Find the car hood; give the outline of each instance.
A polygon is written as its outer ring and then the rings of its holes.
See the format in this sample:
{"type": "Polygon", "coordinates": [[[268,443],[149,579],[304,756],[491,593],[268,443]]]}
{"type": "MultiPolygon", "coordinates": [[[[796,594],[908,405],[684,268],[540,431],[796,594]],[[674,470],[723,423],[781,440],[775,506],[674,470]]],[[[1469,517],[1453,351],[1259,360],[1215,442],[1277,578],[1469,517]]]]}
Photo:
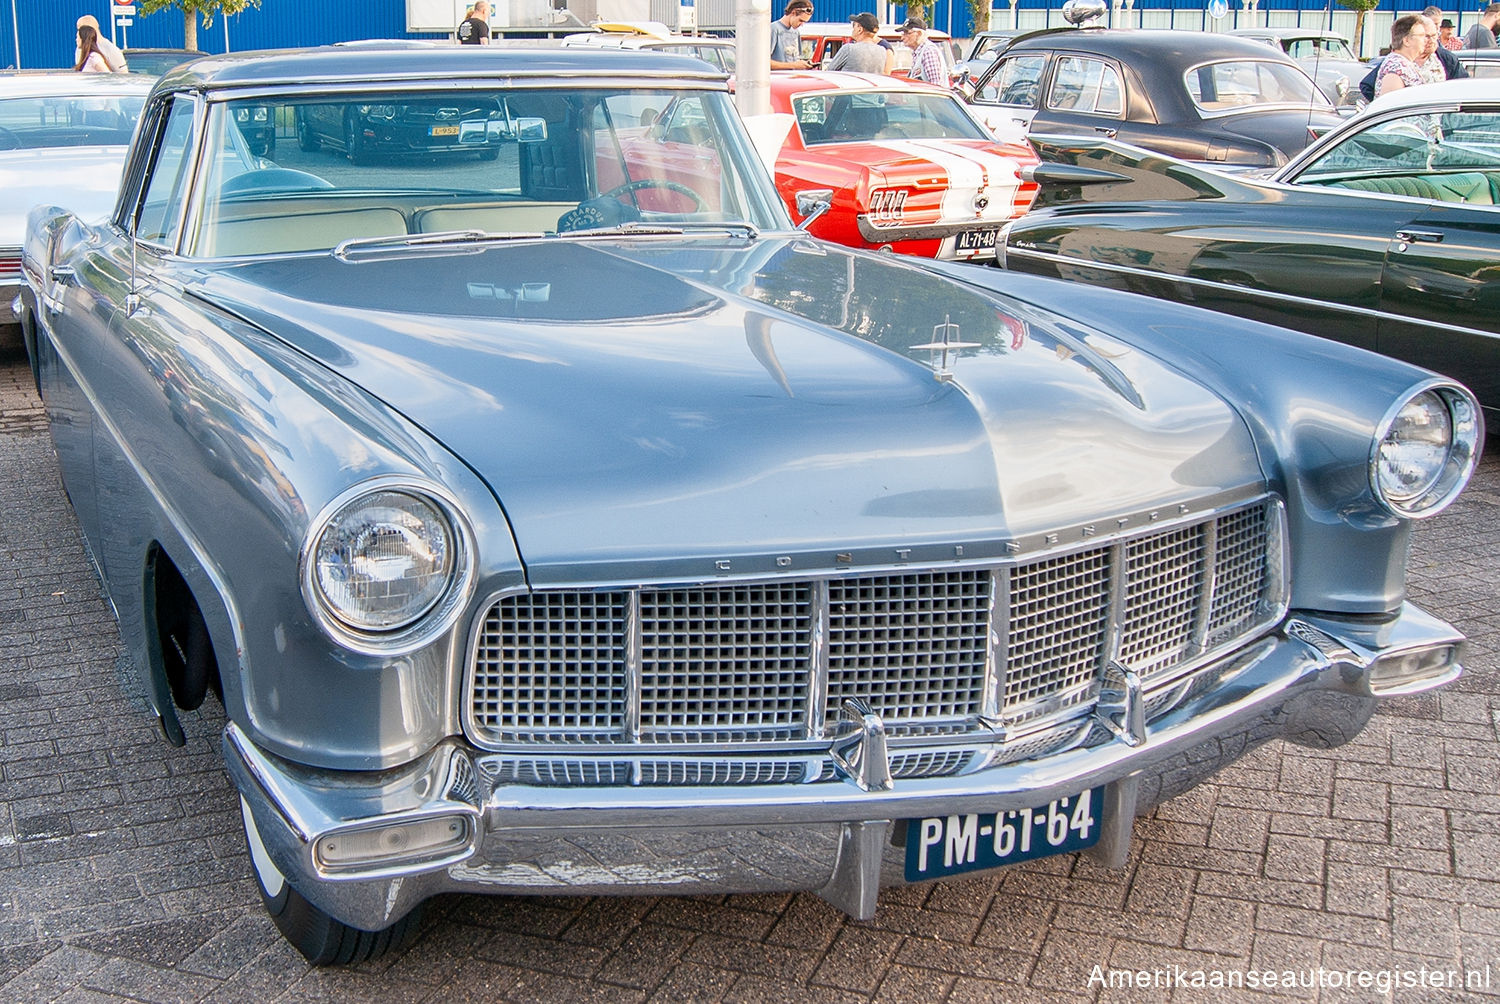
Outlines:
{"type": "Polygon", "coordinates": [[[0,245],[20,246],[25,233],[27,214],[36,205],[55,205],[68,209],[89,223],[105,219],[115,205],[127,146],[98,146],[0,151],[0,245]]]}
{"type": "MultiPolygon", "coordinates": [[[[1055,544],[1048,531],[1109,532],[1161,510],[1262,481],[1251,444],[1235,411],[1200,386],[1130,347],[1030,304],[1001,300],[892,255],[865,254],[803,238],[761,238],[752,244],[716,239],[547,239],[466,250],[246,262],[210,271],[195,293],[281,337],[420,425],[486,479],[505,509],[533,583],[643,575],[643,567],[664,578],[766,568],[892,563],[902,555],[983,557],[1055,544]]],[[[1139,319],[1121,323],[1151,323],[1151,305],[1142,300],[1139,319]]]]}

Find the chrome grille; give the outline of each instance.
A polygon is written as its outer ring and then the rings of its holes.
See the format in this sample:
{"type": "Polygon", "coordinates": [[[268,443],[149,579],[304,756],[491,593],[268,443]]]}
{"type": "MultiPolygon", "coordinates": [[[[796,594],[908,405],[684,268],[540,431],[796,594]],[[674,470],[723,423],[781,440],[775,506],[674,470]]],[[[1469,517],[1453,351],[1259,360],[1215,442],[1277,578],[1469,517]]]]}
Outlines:
{"type": "Polygon", "coordinates": [[[982,712],[992,571],[986,569],[835,580],[829,584],[829,656],[827,724],[831,726],[845,698],[862,698],[890,724],[960,720],[982,712]]]}
{"type": "Polygon", "coordinates": [[[826,735],[844,698],[860,698],[882,716],[893,736],[986,730],[994,719],[1014,726],[1085,713],[1097,694],[1100,672],[1111,660],[1137,672],[1148,686],[1173,680],[1202,657],[1272,623],[1282,604],[1279,505],[1263,502],[1218,515],[1069,551],[987,565],[689,587],[543,591],[502,597],[490,608],[477,634],[469,678],[468,733],[481,746],[544,742],[669,744],[797,741],[826,735]]]}
{"type": "Polygon", "coordinates": [[[690,737],[703,732],[710,739],[723,732],[752,737],[805,734],[808,699],[812,606],[809,583],[788,582],[724,587],[644,591],[640,595],[641,668],[639,734],[644,738],[675,734],[690,737]]]}
{"type": "Polygon", "coordinates": [[[9,281],[18,280],[22,277],[21,254],[19,249],[5,248],[0,250],[0,281],[9,281]]]}
{"type": "Polygon", "coordinates": [[[1006,653],[1003,676],[1003,709],[1029,717],[1033,709],[1038,713],[1075,704],[1091,695],[1097,675],[1108,621],[1110,549],[1096,548],[1081,553],[1038,561],[1014,569],[1011,574],[1006,653]]]}

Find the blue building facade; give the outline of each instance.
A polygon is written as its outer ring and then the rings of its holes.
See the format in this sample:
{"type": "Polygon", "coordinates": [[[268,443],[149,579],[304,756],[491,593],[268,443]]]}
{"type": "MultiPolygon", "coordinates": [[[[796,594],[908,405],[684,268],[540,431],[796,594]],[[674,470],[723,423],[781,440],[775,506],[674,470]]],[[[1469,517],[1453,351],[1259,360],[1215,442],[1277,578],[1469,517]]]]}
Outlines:
{"type": "MultiPolygon", "coordinates": [[[[365,38],[435,37],[406,32],[406,0],[369,0],[355,5],[346,0],[262,0],[262,6],[231,17],[216,17],[212,27],[198,29],[198,47],[209,53],[313,45],[365,38]]],[[[111,36],[114,0],[0,0],[0,66],[31,69],[71,67],[77,17],[92,13],[111,36]]],[[[1213,30],[1260,24],[1329,25],[1351,36],[1352,13],[1310,0],[1258,0],[1231,0],[1229,14],[1218,22],[1209,19],[1206,0],[1112,0],[1111,24],[1213,30]]],[[[184,31],[181,11],[170,7],[146,18],[136,14],[128,27],[114,29],[114,41],[136,47],[182,47],[184,31]]],[[[1062,22],[1058,13],[1064,0],[1020,0],[1013,9],[1007,0],[993,0],[992,27],[1041,27],[1062,22]]],[[[838,22],[862,11],[873,11],[897,22],[906,16],[906,6],[873,0],[817,0],[816,20],[838,22]]],[[[935,0],[928,13],[930,23],[957,38],[971,37],[975,24],[967,0],[935,0]]],[[[1394,15],[1423,9],[1423,0],[1383,0],[1367,22],[1387,26],[1394,15]]],[[[1451,2],[1442,5],[1466,27],[1484,6],[1472,1],[1455,11],[1451,2]]],[[[779,15],[780,0],[772,0],[773,12],[779,15]]]]}

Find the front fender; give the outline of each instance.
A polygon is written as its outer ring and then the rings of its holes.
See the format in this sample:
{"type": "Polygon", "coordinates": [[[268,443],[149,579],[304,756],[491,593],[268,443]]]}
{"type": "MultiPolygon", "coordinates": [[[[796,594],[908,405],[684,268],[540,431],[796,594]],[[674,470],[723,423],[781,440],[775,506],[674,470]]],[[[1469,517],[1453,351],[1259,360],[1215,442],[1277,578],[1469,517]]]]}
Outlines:
{"type": "Polygon", "coordinates": [[[1281,328],[1128,293],[999,270],[931,263],[927,266],[976,285],[1044,307],[1065,303],[1069,316],[1098,328],[1202,382],[1237,410],[1249,430],[1268,481],[1287,499],[1292,561],[1292,607],[1350,614],[1391,614],[1405,599],[1405,565],[1412,524],[1392,514],[1375,498],[1368,470],[1375,436],[1391,405],[1418,385],[1436,379],[1431,372],[1360,349],[1281,328]]]}

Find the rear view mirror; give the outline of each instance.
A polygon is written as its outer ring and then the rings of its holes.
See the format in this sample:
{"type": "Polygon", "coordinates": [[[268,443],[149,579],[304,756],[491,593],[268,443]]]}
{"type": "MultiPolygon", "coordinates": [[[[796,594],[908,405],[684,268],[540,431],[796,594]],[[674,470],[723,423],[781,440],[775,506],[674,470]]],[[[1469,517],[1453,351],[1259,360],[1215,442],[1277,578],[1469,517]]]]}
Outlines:
{"type": "Polygon", "coordinates": [[[518,143],[538,143],[546,141],[548,135],[546,119],[541,117],[520,117],[515,120],[515,135],[518,143]]]}

